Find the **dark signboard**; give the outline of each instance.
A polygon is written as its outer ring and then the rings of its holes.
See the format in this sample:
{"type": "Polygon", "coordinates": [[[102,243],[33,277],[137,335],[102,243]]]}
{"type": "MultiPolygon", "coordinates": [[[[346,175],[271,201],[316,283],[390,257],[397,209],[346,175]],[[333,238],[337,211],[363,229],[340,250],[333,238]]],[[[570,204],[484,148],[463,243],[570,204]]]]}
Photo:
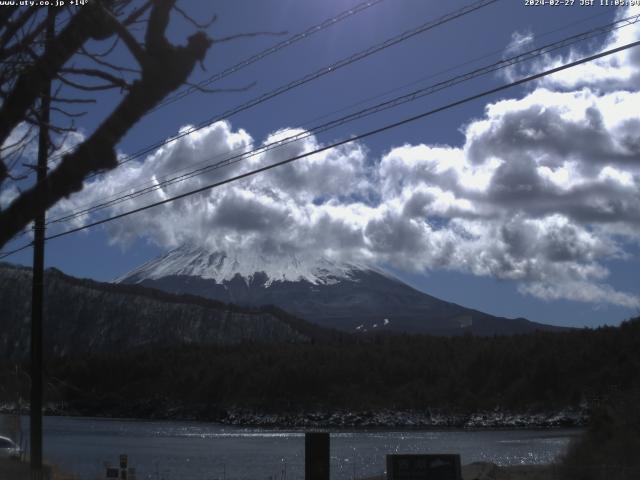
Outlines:
{"type": "Polygon", "coordinates": [[[330,468],[330,439],[328,433],[312,432],[314,433],[305,433],[305,480],[329,480],[330,468]]]}
{"type": "Polygon", "coordinates": [[[109,479],[118,479],[120,475],[119,472],[121,471],[117,468],[113,468],[109,467],[106,470],[106,478],[109,479]]]}
{"type": "Polygon", "coordinates": [[[460,457],[458,454],[400,454],[398,455],[387,455],[387,480],[462,480],[461,474],[460,457]]]}

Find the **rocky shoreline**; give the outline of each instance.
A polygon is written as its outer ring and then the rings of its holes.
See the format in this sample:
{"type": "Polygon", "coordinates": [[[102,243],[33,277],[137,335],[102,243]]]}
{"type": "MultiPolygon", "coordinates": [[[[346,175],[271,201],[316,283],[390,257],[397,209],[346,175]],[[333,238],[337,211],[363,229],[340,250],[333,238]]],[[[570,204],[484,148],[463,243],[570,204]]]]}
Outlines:
{"type": "Polygon", "coordinates": [[[442,428],[473,429],[523,428],[584,427],[587,423],[589,417],[585,410],[573,409],[567,409],[557,412],[537,412],[517,413],[498,411],[463,414],[439,413],[427,411],[394,411],[390,410],[358,412],[339,411],[330,412],[262,414],[246,410],[231,410],[220,422],[228,425],[272,428],[276,427],[293,428],[399,428],[438,429],[442,428]]]}
{"type": "MultiPolygon", "coordinates": [[[[172,407],[166,405],[152,409],[135,406],[129,408],[108,411],[82,410],[69,409],[64,405],[50,403],[45,406],[45,415],[58,416],[86,416],[110,418],[128,418],[185,421],[206,421],[241,427],[303,429],[342,429],[346,428],[381,429],[395,428],[412,429],[502,429],[537,428],[577,428],[586,426],[589,418],[589,411],[585,408],[567,408],[555,411],[541,411],[511,412],[498,410],[468,413],[455,413],[431,410],[409,411],[384,410],[355,412],[345,410],[267,413],[245,408],[208,409],[204,406],[188,410],[183,407],[172,407]]],[[[0,403],[0,414],[14,414],[18,412],[15,404],[7,403],[0,403]]],[[[28,415],[28,406],[22,405],[21,412],[28,415]]]]}

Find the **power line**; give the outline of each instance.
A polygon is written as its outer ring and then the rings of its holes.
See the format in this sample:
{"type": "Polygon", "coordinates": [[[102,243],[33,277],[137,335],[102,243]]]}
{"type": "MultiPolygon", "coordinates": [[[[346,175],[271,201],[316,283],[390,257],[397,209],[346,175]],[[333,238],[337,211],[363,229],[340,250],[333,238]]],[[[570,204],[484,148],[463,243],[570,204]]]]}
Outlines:
{"type": "Polygon", "coordinates": [[[27,244],[13,250],[4,252],[0,252],[0,260],[1,260],[17,253],[33,246],[33,242],[31,242],[27,244]]]}
{"type": "MultiPolygon", "coordinates": [[[[315,121],[330,117],[332,114],[339,113],[368,102],[417,84],[428,79],[433,78],[492,56],[499,53],[503,53],[505,49],[500,49],[488,53],[474,59],[463,62],[456,65],[411,82],[349,105],[332,111],[301,123],[300,126],[304,127],[315,121]]],[[[150,181],[146,181],[115,193],[104,199],[101,204],[88,206],[81,210],[65,216],[53,220],[49,223],[63,221],[70,217],[87,212],[101,206],[111,198],[110,202],[118,200],[128,191],[132,188],[136,188],[145,186],[150,181]]],[[[601,12],[596,14],[588,16],[566,24],[561,27],[551,30],[536,35],[536,38],[543,38],[557,32],[602,16],[608,12],[601,12]]],[[[592,32],[595,32],[593,36],[609,32],[620,27],[615,25],[621,22],[637,20],[637,17],[632,16],[604,26],[593,29],[588,32],[569,37],[569,39],[592,32]],[[612,28],[607,28],[611,26],[615,26],[612,28]]],[[[195,165],[200,165],[216,158],[222,157],[227,154],[221,154],[196,163],[195,165]]],[[[174,170],[165,174],[165,179],[170,175],[186,170],[184,168],[174,170]]],[[[229,154],[243,151],[243,147],[226,152],[229,154]]],[[[288,129],[284,132],[296,130],[294,129],[288,129]]],[[[25,230],[20,236],[26,233],[29,230],[25,230]]],[[[159,184],[155,184],[151,186],[162,186],[159,184]]],[[[584,38],[576,40],[581,42],[584,38]]],[[[125,194],[125,198],[130,194],[125,194]]],[[[252,152],[246,152],[247,155],[252,152]]]]}
{"type": "MultiPolygon", "coordinates": [[[[209,126],[234,114],[252,107],[290,90],[336,70],[415,36],[426,31],[490,5],[501,0],[479,0],[460,9],[449,13],[398,35],[334,63],[315,72],[265,94],[233,109],[229,110],[218,116],[210,119],[189,130],[155,143],[126,157],[120,161],[119,166],[162,146],[209,126]]],[[[60,158],[73,149],[69,149],[50,157],[51,162],[60,158]]],[[[86,176],[87,180],[94,177],[103,172],[99,172],[86,176]]],[[[0,255],[0,259],[5,258],[0,255]]]]}
{"type": "Polygon", "coordinates": [[[486,96],[494,94],[585,63],[635,47],[640,45],[640,40],[628,44],[589,56],[573,62],[525,77],[519,80],[502,85],[445,105],[366,132],[296,156],[217,182],[141,207],[116,215],[73,229],[46,237],[46,241],[61,237],[100,225],[137,213],[209,190],[282,166],[312,155],[378,134],[450,109],[486,96]]]}
{"type": "MultiPolygon", "coordinates": [[[[420,25],[340,60],[286,84],[202,122],[196,126],[143,148],[119,161],[118,165],[125,164],[165,145],[203,129],[218,121],[226,119],[233,115],[249,109],[287,92],[356,62],[427,31],[497,2],[501,0],[479,0],[462,8],[446,14],[436,19],[420,25]]],[[[86,176],[86,179],[93,178],[102,172],[96,173],[86,176]]]]}
{"type": "MultiPolygon", "coordinates": [[[[166,105],[173,103],[197,91],[201,88],[205,87],[241,70],[277,52],[330,27],[348,18],[364,11],[384,1],[385,0],[368,0],[338,14],[318,24],[312,26],[270,47],[240,61],[234,65],[213,75],[207,79],[198,83],[196,87],[192,86],[165,99],[147,113],[155,111],[166,105]]],[[[76,147],[71,147],[51,157],[51,161],[58,159],[67,154],[73,151],[76,147]]]]}
{"type": "MultiPolygon", "coordinates": [[[[164,187],[178,183],[214,170],[234,164],[240,161],[328,130],[347,123],[415,100],[480,76],[488,74],[536,58],[540,56],[575,44],[635,23],[640,19],[640,14],[638,14],[574,35],[553,43],[514,56],[454,77],[444,81],[425,87],[317,126],[300,133],[292,135],[250,151],[234,155],[214,164],[210,164],[175,177],[166,179],[136,191],[107,200],[89,207],[52,220],[48,224],[68,221],[152,192],[164,187]]],[[[219,155],[208,160],[224,156],[219,155]]]]}
{"type": "Polygon", "coordinates": [[[196,87],[190,87],[167,98],[150,111],[153,111],[182,99],[191,94],[198,91],[198,87],[205,87],[230,75],[291,45],[309,37],[314,34],[332,26],[375,5],[385,0],[371,0],[359,4],[303,31],[295,35],[243,60],[228,68],[213,75],[207,79],[198,83],[196,87]]]}
{"type": "MultiPolygon", "coordinates": [[[[269,54],[281,44],[286,44],[295,43],[294,38],[306,36],[307,37],[321,29],[327,28],[328,24],[332,25],[341,20],[383,1],[385,0],[370,0],[372,1],[356,5],[352,9],[342,12],[336,16],[295,35],[284,41],[279,43],[240,62],[234,66],[211,77],[206,82],[213,83],[218,75],[227,76],[233,72],[225,73],[225,72],[245,63],[249,64],[250,60],[261,55],[261,59],[269,54]]],[[[405,85],[387,91],[380,94],[342,108],[338,109],[309,121],[301,123],[301,126],[307,125],[313,121],[325,118],[334,113],[338,113],[347,109],[394,92],[425,80],[473,63],[504,51],[504,49],[500,49],[441,71],[405,85]]],[[[556,32],[568,29],[568,28],[607,14],[609,12],[601,12],[584,17],[555,29],[547,31],[535,37],[542,38],[556,32]]],[[[68,153],[72,152],[75,148],[75,146],[66,149],[51,156],[51,162],[59,159],[68,153]]],[[[143,152],[139,151],[131,155],[141,155],[149,152],[143,152]]],[[[34,171],[26,171],[22,175],[30,175],[34,171]]],[[[87,176],[88,179],[97,176],[97,173],[87,176]]],[[[20,236],[24,235],[30,229],[26,229],[20,236]]],[[[171,173],[178,173],[178,169],[171,173]]],[[[240,70],[239,66],[235,71],[240,70]]],[[[126,162],[128,157],[124,157],[126,162]]],[[[114,194],[124,193],[125,191],[114,194]]],[[[202,81],[199,85],[203,85],[202,81]]]]}
{"type": "MultiPolygon", "coordinates": [[[[326,150],[368,137],[397,127],[483,97],[571,68],[576,66],[635,47],[640,45],[640,41],[638,41],[592,55],[576,61],[536,74],[528,76],[524,78],[483,92],[446,105],[367,132],[297,156],[215,183],[157,202],[88,224],[80,227],[47,237],[46,240],[54,239],[118,219],[164,204],[174,201],[248,177],[326,150]]],[[[8,252],[0,253],[0,260],[30,247],[31,243],[8,252]]]]}

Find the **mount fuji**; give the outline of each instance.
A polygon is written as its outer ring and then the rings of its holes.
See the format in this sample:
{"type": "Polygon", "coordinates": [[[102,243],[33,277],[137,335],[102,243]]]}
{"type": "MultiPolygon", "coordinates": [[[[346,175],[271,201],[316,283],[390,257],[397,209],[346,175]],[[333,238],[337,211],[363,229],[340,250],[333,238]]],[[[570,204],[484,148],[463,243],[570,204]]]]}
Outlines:
{"type": "Polygon", "coordinates": [[[386,271],[371,265],[353,262],[337,262],[324,257],[314,258],[293,255],[283,256],[267,256],[254,252],[231,254],[212,252],[200,247],[186,245],[176,249],[146,263],[116,280],[117,283],[135,284],[175,293],[186,293],[243,306],[275,305],[299,317],[324,327],[330,327],[349,332],[362,332],[387,331],[444,335],[470,333],[485,335],[525,333],[537,330],[555,330],[559,327],[535,323],[522,318],[512,319],[497,317],[436,298],[413,288],[386,271]]]}

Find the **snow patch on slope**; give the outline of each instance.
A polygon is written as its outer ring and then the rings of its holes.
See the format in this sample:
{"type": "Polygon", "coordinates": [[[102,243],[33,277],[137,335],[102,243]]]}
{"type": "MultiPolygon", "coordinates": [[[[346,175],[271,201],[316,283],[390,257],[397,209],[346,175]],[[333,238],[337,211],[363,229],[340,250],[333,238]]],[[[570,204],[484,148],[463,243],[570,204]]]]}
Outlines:
{"type": "Polygon", "coordinates": [[[399,281],[387,272],[374,266],[351,262],[337,262],[324,257],[312,259],[292,254],[284,256],[267,256],[258,252],[246,252],[230,254],[223,252],[210,252],[201,247],[186,245],[173,250],[164,255],[150,261],[115,280],[115,282],[139,283],[145,280],[155,280],[169,276],[189,276],[215,280],[219,283],[229,281],[238,275],[247,280],[253,279],[257,274],[264,273],[266,277],[266,288],[274,282],[292,282],[305,281],[315,285],[331,285],[345,280],[356,281],[354,273],[372,271],[394,280],[399,281]]]}

